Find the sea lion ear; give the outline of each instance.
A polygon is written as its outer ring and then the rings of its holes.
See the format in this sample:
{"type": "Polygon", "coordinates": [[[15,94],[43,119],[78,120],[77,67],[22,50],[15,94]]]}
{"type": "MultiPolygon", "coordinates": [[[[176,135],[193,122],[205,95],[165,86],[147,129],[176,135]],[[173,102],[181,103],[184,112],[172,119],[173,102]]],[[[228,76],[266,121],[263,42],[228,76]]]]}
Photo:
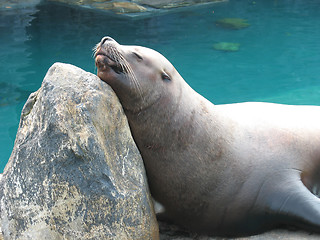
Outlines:
{"type": "Polygon", "coordinates": [[[171,81],[171,77],[165,72],[163,71],[161,74],[162,80],[167,81],[171,81]]]}

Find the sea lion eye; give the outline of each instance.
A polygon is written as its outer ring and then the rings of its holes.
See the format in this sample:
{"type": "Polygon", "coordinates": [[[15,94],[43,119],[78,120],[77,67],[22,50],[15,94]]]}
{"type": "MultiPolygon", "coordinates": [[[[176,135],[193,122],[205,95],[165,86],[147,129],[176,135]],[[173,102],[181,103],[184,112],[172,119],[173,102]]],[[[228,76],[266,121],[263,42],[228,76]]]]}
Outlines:
{"type": "Polygon", "coordinates": [[[162,72],[162,77],[161,75],[162,79],[162,80],[167,81],[171,81],[171,79],[169,75],[164,72],[162,72]]]}
{"type": "Polygon", "coordinates": [[[138,60],[142,61],[143,59],[140,55],[135,52],[132,53],[138,58],[138,60]]]}

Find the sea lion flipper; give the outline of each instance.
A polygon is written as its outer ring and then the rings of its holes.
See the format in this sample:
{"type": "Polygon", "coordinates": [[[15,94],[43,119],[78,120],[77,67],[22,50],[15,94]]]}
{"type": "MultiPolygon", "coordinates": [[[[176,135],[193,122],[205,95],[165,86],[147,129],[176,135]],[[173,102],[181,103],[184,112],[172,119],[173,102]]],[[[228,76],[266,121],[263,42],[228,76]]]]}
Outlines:
{"type": "Polygon", "coordinates": [[[298,227],[302,227],[306,230],[315,232],[319,232],[320,224],[320,199],[309,191],[299,179],[288,186],[288,192],[281,193],[283,201],[279,207],[277,213],[282,220],[283,218],[282,224],[295,226],[298,227]]]}
{"type": "Polygon", "coordinates": [[[280,171],[273,172],[272,177],[268,178],[263,183],[260,188],[258,195],[255,201],[255,206],[252,212],[265,212],[264,217],[263,217],[266,228],[283,226],[284,225],[296,227],[315,232],[319,232],[320,226],[320,199],[308,190],[301,180],[301,171],[296,169],[283,169],[280,171]]]}

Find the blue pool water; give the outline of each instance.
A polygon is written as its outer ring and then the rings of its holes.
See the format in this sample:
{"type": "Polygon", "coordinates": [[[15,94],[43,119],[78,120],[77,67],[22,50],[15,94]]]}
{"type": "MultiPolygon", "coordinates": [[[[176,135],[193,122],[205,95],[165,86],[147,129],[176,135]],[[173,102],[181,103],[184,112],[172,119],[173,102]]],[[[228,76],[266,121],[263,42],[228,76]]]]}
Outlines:
{"type": "Polygon", "coordinates": [[[22,107],[29,93],[38,89],[48,68],[56,61],[70,63],[91,72],[96,72],[91,49],[103,36],[110,35],[122,44],[143,45],[157,50],[167,57],[191,86],[215,104],[249,101],[267,101],[292,104],[320,104],[320,0],[231,0],[226,3],[185,9],[154,17],[136,19],[118,18],[104,13],[52,4],[42,4],[35,8],[4,11],[0,11],[0,172],[2,172],[12,150],[22,107]],[[243,18],[248,20],[250,27],[239,30],[226,29],[216,26],[215,20],[226,17],[231,18],[243,18]],[[236,52],[220,52],[213,49],[213,44],[217,42],[233,42],[240,43],[240,50],[236,52]]]}

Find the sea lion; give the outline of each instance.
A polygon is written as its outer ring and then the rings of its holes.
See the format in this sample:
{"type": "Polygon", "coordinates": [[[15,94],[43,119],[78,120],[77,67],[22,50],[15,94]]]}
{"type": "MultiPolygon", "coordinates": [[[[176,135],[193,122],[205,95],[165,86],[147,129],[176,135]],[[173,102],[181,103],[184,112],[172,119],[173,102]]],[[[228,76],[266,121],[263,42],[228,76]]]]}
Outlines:
{"type": "Polygon", "coordinates": [[[187,84],[167,59],[158,52],[144,47],[120,45],[110,37],[104,37],[95,49],[95,61],[99,77],[113,88],[121,103],[127,117],[133,137],[143,157],[152,196],[164,206],[166,217],[171,221],[191,231],[219,236],[243,236],[256,234],[280,226],[292,226],[313,232],[320,232],[320,201],[317,196],[320,180],[320,106],[295,106],[267,103],[252,102],[221,105],[214,105],[196,92],[187,84]]]}

